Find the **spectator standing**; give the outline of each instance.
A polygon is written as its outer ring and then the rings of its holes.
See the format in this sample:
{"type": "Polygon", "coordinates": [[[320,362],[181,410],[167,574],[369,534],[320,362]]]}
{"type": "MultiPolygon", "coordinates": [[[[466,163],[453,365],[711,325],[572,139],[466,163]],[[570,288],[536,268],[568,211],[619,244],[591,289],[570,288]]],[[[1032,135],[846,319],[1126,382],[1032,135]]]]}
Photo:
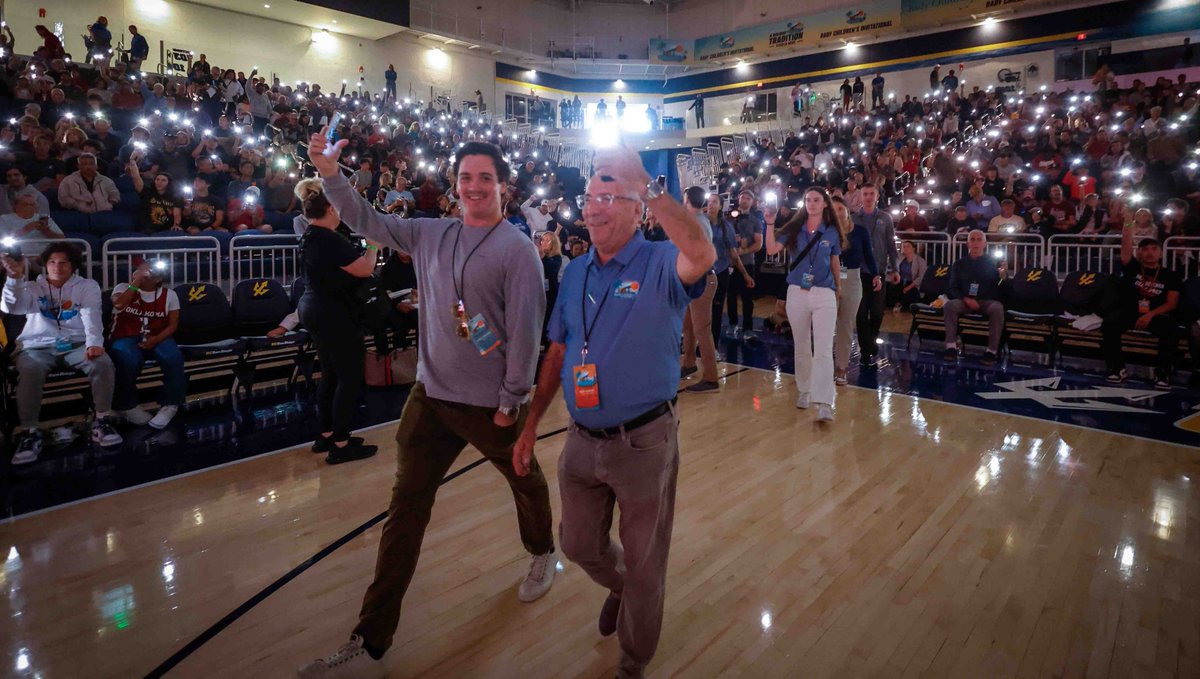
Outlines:
{"type": "Polygon", "coordinates": [[[140,72],[144,61],[148,58],[149,52],[149,47],[148,42],[144,36],[140,34],[136,25],[129,25],[128,29],[132,37],[131,38],[129,52],[129,71],[135,73],[140,72]]]}
{"type": "Polygon", "coordinates": [[[885,79],[881,71],[871,80],[871,108],[874,109],[884,106],[885,102],[884,92],[885,88],[885,79]]]}
{"type": "Polygon", "coordinates": [[[385,72],[385,95],[383,101],[384,105],[390,100],[394,102],[397,97],[396,91],[397,73],[393,64],[389,64],[388,68],[385,72]]]}
{"type": "MultiPolygon", "coordinates": [[[[698,347],[703,368],[700,381],[685,388],[689,393],[717,393],[720,388],[718,380],[716,348],[712,330],[713,304],[717,286],[717,275],[710,270],[703,279],[703,293],[689,302],[684,316],[682,342],[681,378],[697,372],[696,353],[698,347]]],[[[706,237],[716,245],[713,228],[704,212],[706,201],[704,188],[693,186],[685,190],[683,204],[696,218],[704,230],[706,237]]],[[[719,261],[724,255],[718,255],[719,261]]]]}

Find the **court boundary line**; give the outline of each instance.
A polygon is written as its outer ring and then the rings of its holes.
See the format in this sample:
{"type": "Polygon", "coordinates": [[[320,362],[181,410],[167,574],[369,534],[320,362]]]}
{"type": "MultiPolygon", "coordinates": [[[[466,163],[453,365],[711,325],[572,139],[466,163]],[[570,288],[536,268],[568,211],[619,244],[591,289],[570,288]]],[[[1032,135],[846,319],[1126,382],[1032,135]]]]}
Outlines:
{"type": "MultiPolygon", "coordinates": [[[[386,509],[332,542],[272,582],[203,631],[148,673],[145,679],[158,679],[176,667],[196,651],[263,601],[327,557],[384,520],[388,513],[386,509]]],[[[489,461],[486,457],[482,457],[446,476],[438,483],[440,487],[489,461]]],[[[567,426],[539,436],[538,440],[552,437],[567,431],[567,426]]]]}
{"type": "MultiPolygon", "coordinates": [[[[123,488],[116,489],[99,494],[36,510],[0,520],[0,525],[8,526],[25,519],[39,516],[85,503],[160,484],[181,479],[283,453],[302,448],[306,445],[302,443],[294,446],[273,450],[211,466],[153,480],[123,488]]],[[[392,420],[354,429],[355,433],[368,431],[394,424],[400,419],[398,418],[392,420]]]]}
{"type": "MultiPolygon", "coordinates": [[[[1149,443],[1174,446],[1189,449],[1196,448],[1185,444],[1162,440],[1121,432],[1114,432],[1084,425],[995,410],[949,401],[891,390],[883,387],[874,388],[851,384],[845,386],[862,391],[877,392],[881,389],[889,394],[909,398],[928,401],[990,414],[1017,418],[1045,424],[1057,425],[1133,439],[1149,443]]],[[[727,365],[738,365],[746,369],[774,374],[775,370],[730,363],[727,365]]],[[[794,376],[794,373],[782,372],[786,374],[794,376]]]]}
{"type": "MultiPolygon", "coordinates": [[[[195,637],[146,675],[146,679],[158,679],[176,667],[196,651],[263,601],[332,553],[384,520],[388,513],[384,511],[370,519],[328,545],[278,578],[195,637]]],[[[488,462],[487,458],[481,458],[448,475],[439,483],[439,487],[488,462]]],[[[753,368],[734,363],[724,362],[727,367],[737,366],[737,370],[729,370],[717,379],[722,381],[753,368]]],[[[538,441],[556,436],[569,430],[569,425],[538,436],[538,441]]],[[[682,393],[685,389],[678,388],[676,394],[682,393]]]]}

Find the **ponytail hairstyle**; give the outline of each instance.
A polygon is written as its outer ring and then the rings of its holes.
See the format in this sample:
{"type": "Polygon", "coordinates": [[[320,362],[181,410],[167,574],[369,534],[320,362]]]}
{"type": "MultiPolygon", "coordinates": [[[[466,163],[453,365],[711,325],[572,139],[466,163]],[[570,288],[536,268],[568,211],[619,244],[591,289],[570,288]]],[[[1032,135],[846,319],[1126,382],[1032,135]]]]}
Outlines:
{"type": "MultiPolygon", "coordinates": [[[[809,216],[807,210],[806,204],[802,204],[793,217],[783,228],[781,235],[786,248],[790,250],[794,249],[798,241],[800,229],[805,228],[809,216]]],[[[833,204],[829,194],[823,187],[813,185],[806,189],[804,193],[805,199],[809,193],[816,193],[821,196],[825,203],[821,216],[821,222],[827,226],[837,226],[838,222],[832,206],[833,204]]]]}
{"type": "Polygon", "coordinates": [[[322,183],[319,178],[309,178],[298,182],[293,192],[302,204],[302,215],[311,222],[326,215],[331,205],[324,193],[322,183]]]}

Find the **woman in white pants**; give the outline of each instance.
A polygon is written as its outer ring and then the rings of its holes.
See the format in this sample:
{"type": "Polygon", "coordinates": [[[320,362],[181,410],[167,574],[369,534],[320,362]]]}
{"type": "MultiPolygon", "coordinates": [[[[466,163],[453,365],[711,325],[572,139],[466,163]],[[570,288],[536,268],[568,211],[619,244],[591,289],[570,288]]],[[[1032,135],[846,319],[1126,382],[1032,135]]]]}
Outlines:
{"type": "Polygon", "coordinates": [[[851,338],[855,328],[857,314],[863,294],[863,285],[869,283],[877,293],[882,289],[882,280],[877,270],[869,233],[864,226],[853,224],[846,204],[842,198],[833,196],[834,209],[841,235],[841,244],[838,307],[834,344],[834,381],[837,386],[847,385],[847,370],[850,358],[851,338]]]}
{"type": "Polygon", "coordinates": [[[807,409],[811,403],[816,405],[818,422],[833,421],[834,385],[833,342],[838,306],[837,300],[841,249],[841,237],[831,199],[824,189],[813,186],[805,191],[803,208],[784,226],[778,240],[773,227],[777,211],[776,205],[767,205],[764,216],[768,225],[766,232],[766,253],[772,256],[787,247],[790,262],[787,277],[788,289],[786,306],[793,335],[795,356],[795,375],[798,392],[796,408],[807,409]]]}

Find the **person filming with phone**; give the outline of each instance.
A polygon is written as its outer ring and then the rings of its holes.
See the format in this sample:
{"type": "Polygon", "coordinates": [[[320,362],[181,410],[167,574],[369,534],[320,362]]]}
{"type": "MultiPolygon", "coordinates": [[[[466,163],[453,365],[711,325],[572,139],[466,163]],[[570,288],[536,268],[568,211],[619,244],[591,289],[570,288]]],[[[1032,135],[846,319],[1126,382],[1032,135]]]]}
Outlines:
{"type": "Polygon", "coordinates": [[[54,239],[64,237],[64,233],[48,214],[37,214],[37,202],[32,194],[18,194],[15,199],[13,212],[8,214],[0,215],[0,239],[9,237],[17,239],[29,238],[38,239],[54,239]]]}

